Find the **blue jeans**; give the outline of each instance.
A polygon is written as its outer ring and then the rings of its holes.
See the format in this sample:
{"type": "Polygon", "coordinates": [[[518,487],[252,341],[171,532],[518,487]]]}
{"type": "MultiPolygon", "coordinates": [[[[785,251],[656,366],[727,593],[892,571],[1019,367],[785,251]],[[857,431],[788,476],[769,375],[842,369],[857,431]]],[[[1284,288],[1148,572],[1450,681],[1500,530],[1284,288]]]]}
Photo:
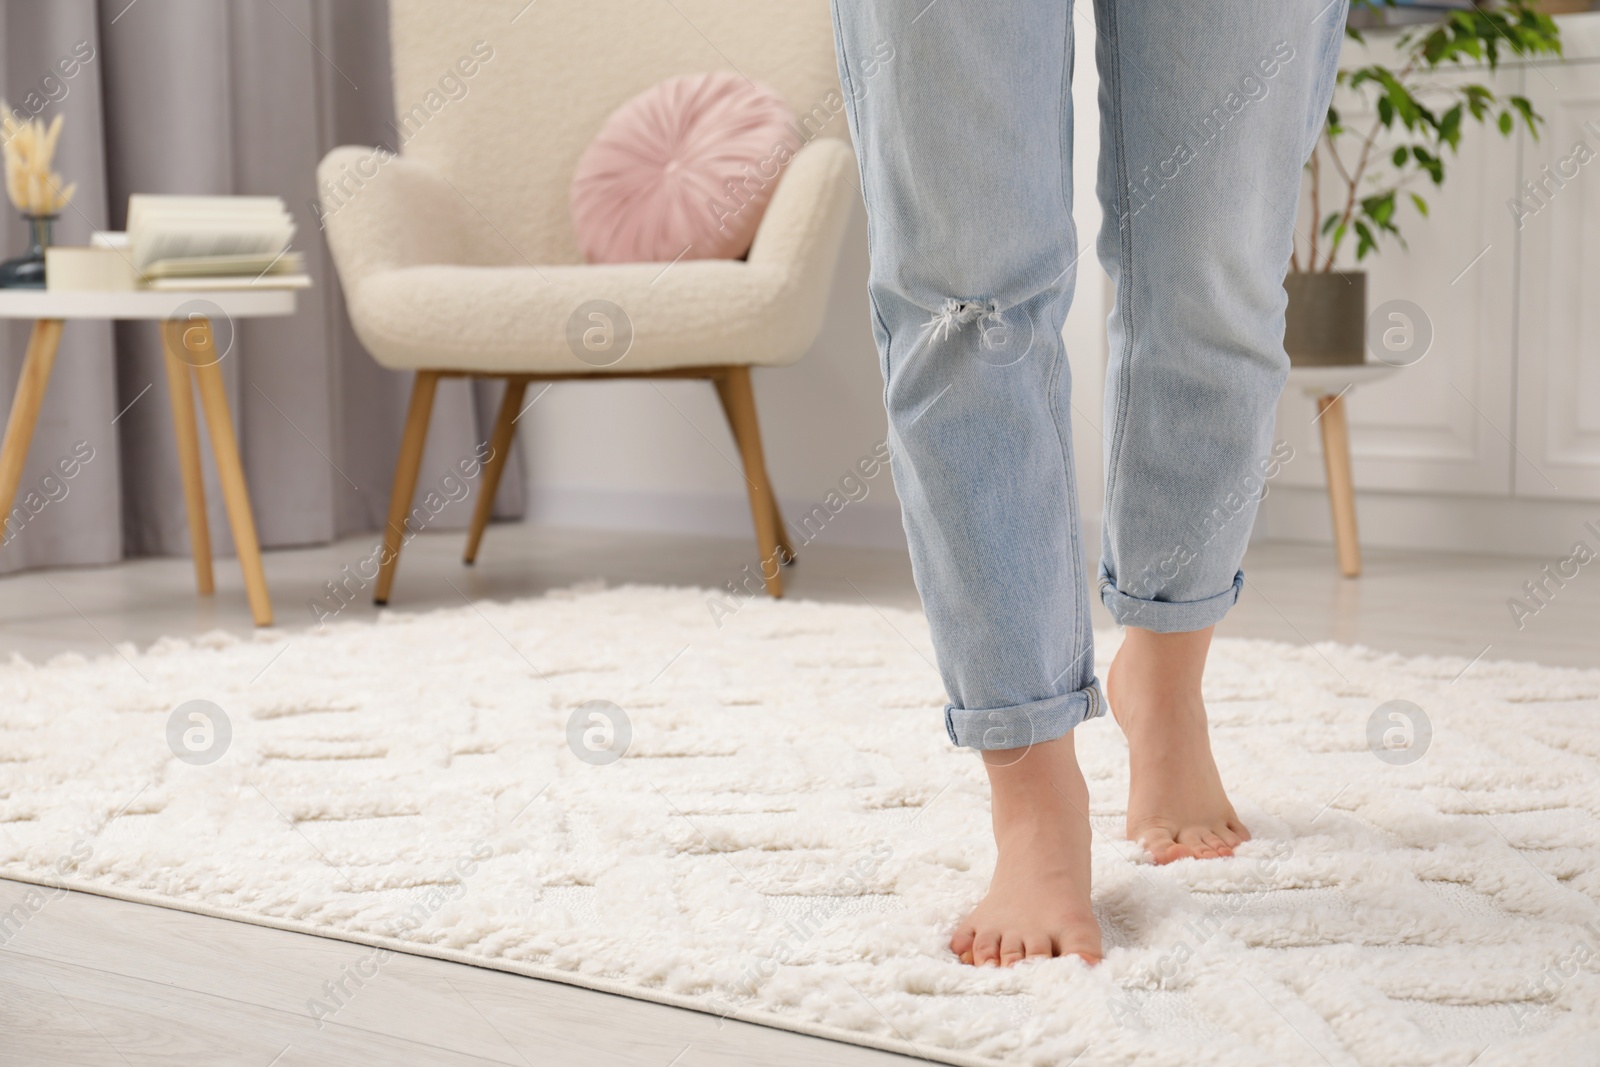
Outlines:
{"type": "MultiPolygon", "coordinates": [[[[1071,215],[1072,79],[1075,30],[1091,26],[1067,0],[832,0],[839,65],[868,215],[872,322],[885,384],[893,472],[914,567],[949,699],[945,723],[954,744],[1002,750],[1055,739],[1105,708],[1096,677],[1071,444],[1070,385],[1062,338],[1079,249],[1071,215]]],[[[1283,347],[1285,288],[1303,166],[1319,134],[1332,92],[1348,0],[1094,0],[1101,140],[1097,190],[1105,214],[1097,251],[1115,286],[1106,397],[1106,490],[1099,594],[1117,622],[1159,632],[1195,631],[1216,623],[1239,597],[1240,565],[1261,492],[1283,458],[1271,442],[1275,407],[1289,368],[1283,347]]]]}

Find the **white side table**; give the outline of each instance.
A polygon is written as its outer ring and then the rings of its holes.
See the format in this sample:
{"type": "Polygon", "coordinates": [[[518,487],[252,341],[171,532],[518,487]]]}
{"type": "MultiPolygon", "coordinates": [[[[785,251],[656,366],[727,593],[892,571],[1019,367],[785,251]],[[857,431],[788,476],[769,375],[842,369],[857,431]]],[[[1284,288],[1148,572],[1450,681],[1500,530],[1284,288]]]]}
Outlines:
{"type": "Polygon", "coordinates": [[[0,521],[10,514],[50,375],[65,319],[157,320],[161,325],[167,376],[198,591],[203,596],[215,592],[193,392],[197,386],[252,614],[257,626],[271,625],[272,615],[256,531],[210,320],[219,314],[229,319],[293,314],[296,301],[292,290],[263,288],[258,290],[106,291],[0,290],[0,318],[34,319],[35,323],[0,449],[0,521]]]}
{"type": "Polygon", "coordinates": [[[1342,366],[1292,367],[1289,373],[1288,388],[1298,388],[1316,400],[1321,431],[1336,550],[1342,574],[1346,577],[1358,577],[1362,570],[1344,396],[1355,387],[1381,380],[1394,374],[1399,368],[1379,362],[1342,366]]]}

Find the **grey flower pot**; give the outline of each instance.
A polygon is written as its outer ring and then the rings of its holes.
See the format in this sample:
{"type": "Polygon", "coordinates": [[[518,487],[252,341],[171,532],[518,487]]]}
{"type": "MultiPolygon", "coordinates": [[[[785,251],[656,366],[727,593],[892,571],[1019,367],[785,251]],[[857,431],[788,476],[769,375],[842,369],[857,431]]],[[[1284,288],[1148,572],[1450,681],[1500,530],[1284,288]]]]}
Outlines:
{"type": "Polygon", "coordinates": [[[1366,274],[1362,271],[1349,272],[1290,272],[1284,282],[1288,298],[1284,344],[1292,366],[1338,366],[1364,363],[1366,359],[1366,274]]]}

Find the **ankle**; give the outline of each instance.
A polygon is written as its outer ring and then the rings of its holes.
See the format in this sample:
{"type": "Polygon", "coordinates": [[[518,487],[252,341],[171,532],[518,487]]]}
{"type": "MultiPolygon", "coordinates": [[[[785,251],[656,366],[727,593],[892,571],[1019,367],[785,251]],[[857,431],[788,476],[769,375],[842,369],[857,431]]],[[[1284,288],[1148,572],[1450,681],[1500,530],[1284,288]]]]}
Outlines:
{"type": "Polygon", "coordinates": [[[1115,710],[1118,693],[1139,702],[1162,705],[1199,705],[1201,684],[1213,629],[1182,633],[1160,633],[1129,627],[1106,677],[1107,695],[1115,710]]]}
{"type": "Polygon", "coordinates": [[[1126,720],[1170,722],[1192,720],[1205,721],[1206,715],[1202,691],[1199,685],[1175,685],[1159,680],[1124,680],[1121,685],[1107,685],[1107,700],[1119,722],[1126,720]]]}
{"type": "Polygon", "coordinates": [[[991,790],[991,807],[996,829],[1053,824],[1076,813],[1086,818],[1088,799],[1087,785],[1077,764],[1071,732],[1061,738],[1022,749],[985,752],[984,757],[991,790]]]}

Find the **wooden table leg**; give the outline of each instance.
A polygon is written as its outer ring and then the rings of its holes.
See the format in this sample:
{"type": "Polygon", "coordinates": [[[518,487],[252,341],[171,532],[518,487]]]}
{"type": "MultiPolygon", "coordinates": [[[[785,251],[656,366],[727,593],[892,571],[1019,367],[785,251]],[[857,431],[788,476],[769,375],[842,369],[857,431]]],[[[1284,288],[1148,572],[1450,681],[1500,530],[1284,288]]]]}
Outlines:
{"type": "Polygon", "coordinates": [[[200,595],[212,595],[214,591],[214,575],[201,465],[200,449],[189,363],[182,358],[184,334],[191,326],[187,321],[169,321],[161,324],[166,371],[180,472],[182,481],[197,588],[200,595]]]}
{"type": "Polygon", "coordinates": [[[5,534],[57,350],[63,325],[62,320],[42,319],[35,323],[18,382],[0,450],[0,540],[5,534]]]}
{"type": "Polygon", "coordinates": [[[195,352],[197,343],[202,356],[193,366],[229,521],[253,617],[258,627],[272,624],[272,611],[264,574],[257,535],[224,382],[215,356],[214,337],[208,320],[193,320],[186,324],[190,339],[203,322],[203,336],[186,350],[195,352]]]}
{"type": "Polygon", "coordinates": [[[1341,571],[1345,577],[1359,577],[1362,567],[1358,535],[1347,421],[1342,394],[1335,396],[1320,396],[1317,400],[1335,541],[1341,571]]]}

